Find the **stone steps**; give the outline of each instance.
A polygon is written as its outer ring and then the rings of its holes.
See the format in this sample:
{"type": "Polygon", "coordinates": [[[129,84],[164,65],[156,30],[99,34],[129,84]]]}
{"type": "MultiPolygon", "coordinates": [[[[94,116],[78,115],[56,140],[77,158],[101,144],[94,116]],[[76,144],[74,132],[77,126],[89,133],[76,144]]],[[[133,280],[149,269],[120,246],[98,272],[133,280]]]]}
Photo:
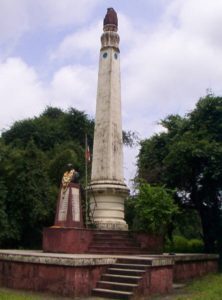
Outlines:
{"type": "MultiPolygon", "coordinates": [[[[98,248],[94,249],[95,248],[89,248],[89,251],[88,249],[87,253],[94,254],[102,254],[119,255],[130,255],[134,254],[134,255],[138,254],[138,255],[142,253],[139,248],[138,250],[128,248],[124,249],[110,249],[98,250],[98,248]]],[[[144,253],[146,253],[145,251],[144,253]]]]}
{"type": "Polygon", "coordinates": [[[133,246],[116,245],[115,244],[115,248],[114,245],[113,245],[109,247],[109,245],[103,245],[93,244],[93,245],[89,247],[89,249],[94,250],[100,250],[98,251],[105,250],[103,251],[110,250],[115,250],[115,251],[119,249],[119,250],[123,249],[121,250],[127,250],[134,251],[132,250],[138,251],[136,250],[140,251],[141,249],[139,247],[133,246]]]}
{"type": "Polygon", "coordinates": [[[98,288],[100,288],[107,289],[112,288],[112,290],[127,291],[133,291],[131,290],[135,288],[139,285],[138,284],[132,283],[124,283],[108,281],[99,281],[98,284],[98,288]]]}
{"type": "Polygon", "coordinates": [[[114,255],[119,254],[126,255],[135,254],[133,255],[140,254],[147,254],[147,250],[141,249],[140,244],[126,231],[108,231],[102,230],[104,231],[96,231],[94,232],[92,240],[88,248],[87,253],[98,254],[110,254],[114,255]]]}
{"type": "Polygon", "coordinates": [[[114,243],[117,246],[121,247],[121,245],[134,247],[140,247],[138,246],[140,245],[133,240],[125,239],[121,240],[123,239],[116,240],[112,239],[113,240],[100,240],[94,239],[93,241],[96,245],[103,246],[103,245],[112,246],[114,243]]]}
{"type": "Polygon", "coordinates": [[[117,232],[119,235],[128,235],[128,231],[124,231],[110,230],[96,230],[96,234],[99,235],[110,234],[114,234],[114,236],[117,232]]]}
{"type": "Polygon", "coordinates": [[[115,246],[115,248],[119,248],[126,247],[136,248],[140,249],[139,245],[137,244],[133,241],[121,241],[117,242],[113,241],[107,241],[101,242],[103,241],[97,241],[93,240],[93,243],[91,247],[93,246],[94,247],[106,248],[107,247],[113,247],[114,244],[115,246]]]}
{"type": "Polygon", "coordinates": [[[133,294],[132,292],[116,291],[117,290],[107,289],[95,288],[93,291],[93,296],[104,297],[104,298],[119,299],[130,299],[130,298],[133,294]]]}
{"type": "Polygon", "coordinates": [[[106,271],[106,273],[102,274],[101,279],[97,283],[96,288],[92,290],[92,295],[105,298],[120,299],[132,299],[134,292],[138,287],[139,280],[141,280],[146,271],[150,266],[150,261],[145,259],[136,258],[130,259],[132,258],[119,258],[116,263],[110,266],[106,271]]]}
{"type": "Polygon", "coordinates": [[[138,257],[131,258],[123,257],[122,258],[118,258],[118,260],[115,265],[118,264],[126,264],[130,266],[131,264],[138,265],[146,265],[147,267],[151,265],[152,263],[152,259],[145,259],[140,257],[136,258],[138,257]]]}
{"type": "Polygon", "coordinates": [[[145,272],[145,270],[137,269],[129,269],[123,268],[125,269],[115,268],[108,268],[107,272],[108,274],[119,275],[127,275],[138,276],[142,275],[140,274],[145,272]]]}
{"type": "Polygon", "coordinates": [[[100,235],[94,234],[94,237],[95,239],[103,241],[103,240],[107,240],[107,238],[110,239],[118,241],[121,240],[125,240],[132,239],[133,241],[133,238],[129,236],[126,235],[122,236],[111,234],[113,235],[100,235]]]}
{"type": "Polygon", "coordinates": [[[127,268],[134,269],[138,269],[138,268],[143,270],[147,269],[148,265],[146,264],[133,264],[119,263],[114,264],[116,265],[111,265],[111,267],[115,267],[114,266],[118,268],[125,269],[129,269],[127,268]]]}
{"type": "Polygon", "coordinates": [[[123,283],[137,283],[140,278],[141,280],[141,276],[137,276],[121,275],[107,274],[103,274],[101,278],[103,282],[104,281],[109,281],[123,283]]]}

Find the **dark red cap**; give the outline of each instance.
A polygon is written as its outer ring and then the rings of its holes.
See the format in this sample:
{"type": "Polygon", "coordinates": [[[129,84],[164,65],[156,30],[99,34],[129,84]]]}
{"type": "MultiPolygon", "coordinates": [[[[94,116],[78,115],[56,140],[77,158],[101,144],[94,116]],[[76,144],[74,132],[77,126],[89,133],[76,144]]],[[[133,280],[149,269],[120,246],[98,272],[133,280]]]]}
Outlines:
{"type": "Polygon", "coordinates": [[[104,28],[106,25],[113,25],[117,27],[118,27],[118,20],[116,11],[112,8],[108,8],[107,11],[106,15],[104,19],[104,23],[103,21],[104,28]]]}

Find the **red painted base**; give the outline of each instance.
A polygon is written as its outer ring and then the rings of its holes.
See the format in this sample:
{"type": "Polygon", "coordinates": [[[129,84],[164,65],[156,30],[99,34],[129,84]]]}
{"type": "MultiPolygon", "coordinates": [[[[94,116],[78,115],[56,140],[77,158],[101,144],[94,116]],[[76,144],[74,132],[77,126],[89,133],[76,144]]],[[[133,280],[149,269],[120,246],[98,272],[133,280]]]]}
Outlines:
{"type": "Polygon", "coordinates": [[[139,233],[133,233],[121,231],[111,231],[87,229],[75,228],[53,227],[45,228],[43,232],[43,252],[68,253],[72,254],[77,253],[111,254],[158,254],[162,253],[163,245],[163,237],[139,233]]]}
{"type": "Polygon", "coordinates": [[[51,227],[49,228],[44,228],[43,233],[43,251],[45,252],[62,253],[72,253],[70,254],[79,253],[87,253],[88,248],[92,240],[93,236],[93,230],[82,229],[78,228],[59,228],[51,227]]]}
{"type": "Polygon", "coordinates": [[[95,286],[101,275],[105,270],[107,266],[97,266],[76,267],[62,266],[38,264],[27,263],[8,261],[0,261],[0,286],[9,288],[43,292],[48,292],[63,296],[80,297],[89,296],[92,290],[95,286]]]}
{"type": "Polygon", "coordinates": [[[182,261],[177,261],[174,266],[173,271],[174,281],[177,282],[185,282],[192,279],[197,278],[209,273],[213,273],[218,272],[218,261],[216,260],[204,260],[204,259],[198,262],[196,261],[188,261],[190,262],[182,261]]]}
{"type": "MultiPolygon", "coordinates": [[[[70,259],[75,262],[75,257],[64,256],[60,258],[52,255],[52,259],[57,259],[57,264],[53,261],[49,263],[50,256],[45,257],[33,252],[24,255],[9,253],[8,254],[4,250],[0,259],[0,286],[17,289],[37,291],[54,293],[58,295],[76,297],[86,297],[91,295],[92,290],[100,279],[102,274],[107,271],[109,265],[103,261],[96,262],[97,257],[89,256],[81,257],[81,261],[76,257],[81,265],[70,265],[70,259]],[[95,259],[95,262],[90,263],[86,261],[95,259]],[[65,260],[69,258],[69,263],[65,260]],[[37,263],[36,259],[40,259],[37,263]],[[59,260],[63,260],[63,263],[59,260]]],[[[137,289],[135,291],[133,299],[137,299],[142,296],[146,296],[158,293],[166,293],[171,291],[173,281],[186,281],[211,272],[216,272],[218,267],[218,262],[217,258],[211,256],[211,258],[203,255],[196,255],[196,258],[191,255],[181,255],[173,257],[171,262],[171,256],[147,257],[152,262],[146,270],[144,274],[139,281],[137,289]]],[[[129,255],[125,258],[129,261],[129,255]]],[[[134,258],[138,261],[138,256],[134,258]]]]}

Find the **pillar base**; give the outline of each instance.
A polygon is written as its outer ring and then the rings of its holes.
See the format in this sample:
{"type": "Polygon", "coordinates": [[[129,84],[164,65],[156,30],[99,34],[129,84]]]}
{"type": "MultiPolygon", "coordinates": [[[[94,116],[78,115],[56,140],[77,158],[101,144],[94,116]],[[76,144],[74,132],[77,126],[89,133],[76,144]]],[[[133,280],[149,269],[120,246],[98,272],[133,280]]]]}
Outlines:
{"type": "Polygon", "coordinates": [[[124,221],[125,222],[120,222],[118,223],[114,221],[112,222],[113,221],[108,222],[110,221],[104,222],[105,221],[100,221],[96,220],[94,224],[95,224],[97,229],[104,230],[113,230],[128,231],[128,224],[124,221]]]}
{"type": "Polygon", "coordinates": [[[91,182],[90,187],[89,185],[88,190],[90,197],[90,216],[92,223],[94,223],[98,229],[105,230],[121,230],[125,231],[128,230],[128,226],[124,219],[124,201],[129,194],[129,190],[125,184],[121,182],[115,181],[110,181],[106,180],[108,181],[103,181],[91,182]]]}

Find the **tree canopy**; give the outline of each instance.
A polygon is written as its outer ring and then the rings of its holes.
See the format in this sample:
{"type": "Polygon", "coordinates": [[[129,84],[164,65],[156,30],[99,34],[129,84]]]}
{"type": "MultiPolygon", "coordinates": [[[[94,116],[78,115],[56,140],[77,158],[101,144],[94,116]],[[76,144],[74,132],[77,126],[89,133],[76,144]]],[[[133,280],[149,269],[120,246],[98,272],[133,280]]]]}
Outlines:
{"type": "MultiPolygon", "coordinates": [[[[80,183],[85,184],[85,136],[87,133],[88,143],[92,150],[94,125],[94,120],[88,117],[84,112],[71,108],[66,111],[53,107],[47,107],[40,116],[15,122],[9,129],[2,133],[0,140],[0,247],[20,247],[33,248],[41,246],[41,233],[44,226],[52,225],[55,212],[59,186],[65,166],[69,163],[73,164],[75,169],[80,173],[80,183]]],[[[129,131],[123,133],[124,144],[131,146],[133,143],[134,133],[129,131]]]]}
{"type": "Polygon", "coordinates": [[[206,252],[212,252],[221,247],[222,229],[222,134],[222,97],[216,97],[211,94],[199,100],[194,110],[184,117],[177,115],[171,115],[161,121],[161,125],[166,129],[162,132],[142,141],[140,152],[138,158],[138,177],[142,178],[151,184],[163,184],[168,188],[176,190],[175,195],[175,200],[182,208],[189,209],[195,209],[198,213],[200,217],[203,231],[203,237],[206,252]]]}

